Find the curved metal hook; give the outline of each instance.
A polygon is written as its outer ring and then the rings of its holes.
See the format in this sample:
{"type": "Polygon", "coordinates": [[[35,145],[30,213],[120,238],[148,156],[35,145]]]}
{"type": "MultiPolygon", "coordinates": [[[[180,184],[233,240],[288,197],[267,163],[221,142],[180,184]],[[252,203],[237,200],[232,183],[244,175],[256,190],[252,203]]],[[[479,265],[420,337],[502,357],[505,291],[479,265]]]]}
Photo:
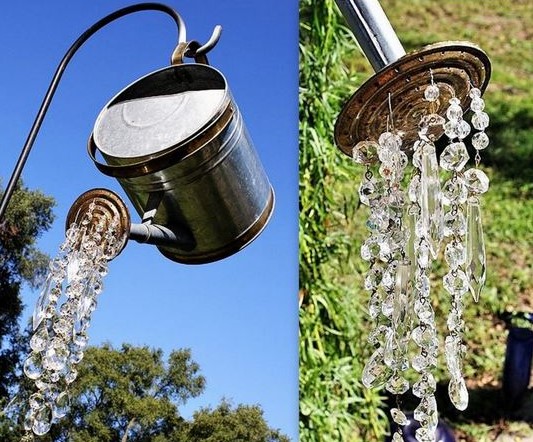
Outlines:
{"type": "Polygon", "coordinates": [[[20,176],[46,113],[49,106],[64,72],[69,62],[80,47],[94,34],[100,29],[112,22],[124,16],[141,11],[153,10],[162,12],[170,16],[174,21],[178,28],[178,46],[181,44],[186,44],[186,27],[184,22],[180,15],[172,8],[162,3],[141,3],[129,6],[118,10],[106,16],[87,29],[72,45],[67,51],[58,66],[43,100],[40,108],[34,121],[7,186],[0,202],[0,220],[2,220],[18,180],[20,176]]]}
{"type": "Polygon", "coordinates": [[[220,25],[216,25],[213,31],[211,36],[207,42],[198,48],[195,52],[198,55],[203,55],[210,51],[218,42],[221,36],[222,30],[222,26],[220,25]]]}
{"type": "Polygon", "coordinates": [[[212,34],[207,42],[201,46],[198,41],[193,40],[186,42],[180,41],[174,50],[171,56],[171,64],[176,65],[184,62],[184,57],[194,58],[197,63],[209,64],[206,55],[219,41],[222,31],[222,25],[216,25],[213,30],[212,34]]]}

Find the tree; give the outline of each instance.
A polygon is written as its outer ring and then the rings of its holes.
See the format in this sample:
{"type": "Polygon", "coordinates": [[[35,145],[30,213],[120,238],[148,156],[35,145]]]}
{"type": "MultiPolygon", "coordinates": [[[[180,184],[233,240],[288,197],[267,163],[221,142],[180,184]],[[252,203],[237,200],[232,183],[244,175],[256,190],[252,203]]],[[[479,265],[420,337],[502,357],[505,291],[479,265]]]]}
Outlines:
{"type": "Polygon", "coordinates": [[[188,424],[187,429],[179,441],[196,442],[289,442],[289,439],[277,430],[273,430],[269,428],[263,418],[263,412],[259,406],[238,405],[234,410],[227,401],[223,401],[218,407],[213,410],[209,408],[204,408],[194,414],[193,421],[188,424]]]}
{"type": "Polygon", "coordinates": [[[53,427],[47,440],[56,441],[89,442],[108,442],[151,441],[157,436],[167,436],[182,426],[183,420],[179,415],[177,406],[184,403],[189,398],[198,396],[204,389],[205,379],[199,372],[199,365],[191,359],[190,350],[177,350],[172,352],[165,365],[162,350],[145,347],[135,347],[125,344],[117,351],[107,344],[101,347],[93,347],[88,349],[80,366],[78,378],[71,386],[72,409],[65,419],[53,427]]]}
{"type": "MultiPolygon", "coordinates": [[[[223,442],[288,442],[288,439],[275,430],[269,429],[258,406],[239,405],[235,410],[226,402],[222,402],[215,410],[203,409],[196,413],[191,421],[186,420],[179,414],[179,406],[202,393],[205,387],[205,379],[200,373],[199,365],[191,359],[191,351],[187,349],[173,350],[165,363],[162,350],[123,344],[119,350],[107,344],[101,347],[89,347],[78,369],[78,377],[71,386],[71,410],[66,417],[54,424],[49,433],[38,440],[45,442],[223,442]]],[[[20,415],[12,431],[1,440],[8,442],[20,442],[22,424],[20,415]]]]}
{"type": "Polygon", "coordinates": [[[20,361],[20,328],[18,323],[23,307],[20,295],[21,285],[25,282],[34,287],[39,284],[46,269],[48,258],[36,248],[35,242],[41,234],[49,228],[53,220],[52,208],[54,204],[54,199],[45,196],[39,191],[31,191],[19,184],[9,205],[4,219],[0,221],[0,402],[8,397],[15,378],[16,368],[20,361]]]}

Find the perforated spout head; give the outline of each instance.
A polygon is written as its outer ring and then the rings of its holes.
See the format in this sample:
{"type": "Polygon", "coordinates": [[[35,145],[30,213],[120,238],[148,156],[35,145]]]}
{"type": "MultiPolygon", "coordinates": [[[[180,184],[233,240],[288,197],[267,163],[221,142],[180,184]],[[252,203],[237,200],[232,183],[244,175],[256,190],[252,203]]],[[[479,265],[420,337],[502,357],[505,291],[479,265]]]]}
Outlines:
{"type": "Polygon", "coordinates": [[[66,227],[67,231],[73,224],[84,230],[83,234],[91,237],[97,245],[102,247],[104,255],[108,260],[112,260],[123,250],[127,243],[131,226],[131,220],[129,212],[123,200],[116,194],[109,190],[101,188],[97,188],[88,191],[79,196],[70,208],[66,220],[66,227]]]}

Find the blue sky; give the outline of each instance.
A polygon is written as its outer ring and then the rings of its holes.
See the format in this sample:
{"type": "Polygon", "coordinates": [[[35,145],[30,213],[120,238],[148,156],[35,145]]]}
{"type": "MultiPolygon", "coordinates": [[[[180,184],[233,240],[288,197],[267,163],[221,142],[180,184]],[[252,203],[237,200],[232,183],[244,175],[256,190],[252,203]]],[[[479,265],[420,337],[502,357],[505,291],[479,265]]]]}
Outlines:
{"type": "MultiPolygon", "coordinates": [[[[201,406],[216,406],[224,396],[237,403],[261,404],[269,424],[297,440],[298,405],[297,238],[297,169],[298,5],[296,0],[232,0],[170,1],[165,2],[179,11],[187,24],[188,38],[205,42],[216,23],[223,26],[222,38],[209,57],[210,63],[225,74],[276,194],[276,209],[269,225],[256,241],[234,256],[210,265],[189,266],[167,261],[154,247],[131,242],[120,256],[113,261],[89,332],[92,345],[108,341],[117,346],[124,342],[161,348],[168,352],[175,348],[189,347],[207,379],[206,392],[181,410],[186,417],[201,406]]],[[[63,238],[65,214],[77,196],[93,187],[106,187],[126,197],[116,181],[99,173],[86,154],[86,143],[100,110],[114,94],[138,78],[167,65],[177,37],[173,21],[161,12],[140,12],[110,24],[88,41],[74,58],[64,75],[22,176],[27,186],[40,189],[57,200],[55,224],[40,240],[39,246],[53,256],[63,238]]],[[[89,26],[112,11],[133,3],[113,0],[69,1],[46,1],[6,2],[0,15],[0,43],[2,47],[2,67],[0,74],[0,174],[5,184],[53,74],[66,49],[89,26]]],[[[38,293],[24,290],[25,319],[31,314],[38,293]]]]}

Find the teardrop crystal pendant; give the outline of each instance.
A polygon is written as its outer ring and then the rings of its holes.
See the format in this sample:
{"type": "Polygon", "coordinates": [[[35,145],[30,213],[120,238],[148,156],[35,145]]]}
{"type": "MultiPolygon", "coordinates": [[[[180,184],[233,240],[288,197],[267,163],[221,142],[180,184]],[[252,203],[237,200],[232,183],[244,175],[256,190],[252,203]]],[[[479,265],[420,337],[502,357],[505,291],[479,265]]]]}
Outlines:
{"type": "Polygon", "coordinates": [[[456,408],[461,411],[464,411],[468,406],[469,397],[465,382],[463,377],[453,377],[450,381],[448,387],[449,396],[451,401],[456,408]]]}
{"type": "Polygon", "coordinates": [[[466,275],[469,281],[471,293],[476,303],[478,301],[486,279],[486,260],[480,204],[478,198],[469,198],[467,205],[467,222],[466,245],[466,275]]]}
{"type": "Polygon", "coordinates": [[[442,210],[441,189],[439,175],[438,164],[434,145],[429,143],[425,143],[422,147],[420,161],[421,170],[420,181],[420,201],[421,211],[420,218],[422,226],[425,232],[431,254],[435,258],[437,257],[443,236],[443,223],[442,210]]]}

